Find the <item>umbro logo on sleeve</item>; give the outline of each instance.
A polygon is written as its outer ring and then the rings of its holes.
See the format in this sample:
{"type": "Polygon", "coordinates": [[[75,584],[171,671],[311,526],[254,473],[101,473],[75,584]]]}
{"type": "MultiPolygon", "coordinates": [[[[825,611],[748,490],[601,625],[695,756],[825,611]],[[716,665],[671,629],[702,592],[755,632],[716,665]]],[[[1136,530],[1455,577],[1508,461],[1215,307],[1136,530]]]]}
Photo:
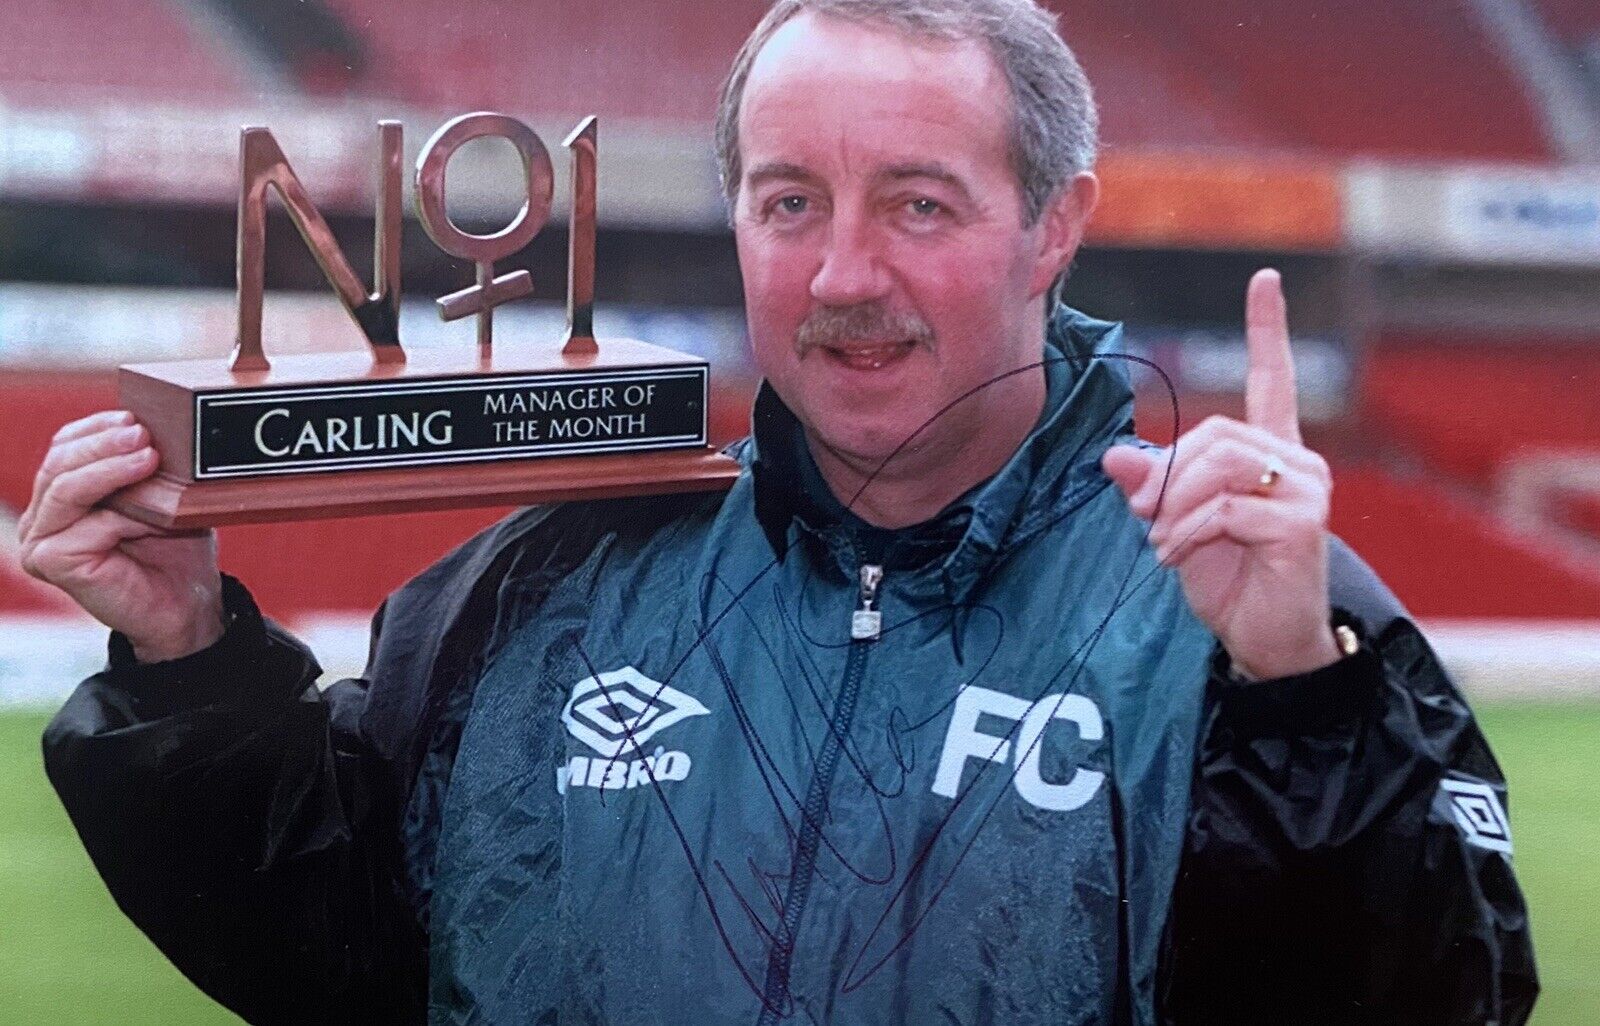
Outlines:
{"type": "Polygon", "coordinates": [[[1451,813],[1468,844],[1509,855],[1513,851],[1508,819],[1504,808],[1494,789],[1486,783],[1446,779],[1441,782],[1441,794],[1449,803],[1451,813]]]}

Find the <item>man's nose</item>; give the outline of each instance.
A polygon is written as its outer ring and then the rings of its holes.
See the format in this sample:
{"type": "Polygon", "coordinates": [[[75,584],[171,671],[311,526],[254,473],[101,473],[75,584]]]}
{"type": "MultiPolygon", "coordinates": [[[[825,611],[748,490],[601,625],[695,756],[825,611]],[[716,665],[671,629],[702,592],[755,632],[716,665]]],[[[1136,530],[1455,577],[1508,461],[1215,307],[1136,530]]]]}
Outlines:
{"type": "Polygon", "coordinates": [[[811,296],[820,304],[831,306],[845,306],[882,298],[886,294],[888,278],[869,227],[858,218],[837,218],[831,227],[821,264],[811,282],[811,296]]]}

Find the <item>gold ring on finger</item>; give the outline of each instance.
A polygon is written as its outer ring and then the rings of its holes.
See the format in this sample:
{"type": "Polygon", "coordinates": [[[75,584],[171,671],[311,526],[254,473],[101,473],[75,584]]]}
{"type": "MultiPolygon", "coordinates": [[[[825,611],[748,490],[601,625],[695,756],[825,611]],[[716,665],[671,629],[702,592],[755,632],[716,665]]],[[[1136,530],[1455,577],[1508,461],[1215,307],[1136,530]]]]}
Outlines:
{"type": "Polygon", "coordinates": [[[1284,475],[1286,469],[1281,459],[1274,455],[1267,458],[1257,481],[1256,493],[1260,495],[1267,495],[1274,489],[1284,475]]]}

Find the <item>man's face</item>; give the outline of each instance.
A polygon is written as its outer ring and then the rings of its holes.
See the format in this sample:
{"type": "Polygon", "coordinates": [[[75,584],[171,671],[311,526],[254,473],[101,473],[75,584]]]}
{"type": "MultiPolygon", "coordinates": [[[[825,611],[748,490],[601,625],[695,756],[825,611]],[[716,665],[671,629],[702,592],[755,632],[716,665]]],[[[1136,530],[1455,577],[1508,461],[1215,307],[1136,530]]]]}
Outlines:
{"type": "Polygon", "coordinates": [[[739,127],[742,174],[734,220],[753,348],[759,369],[819,443],[854,464],[875,467],[915,433],[917,437],[896,462],[933,468],[972,449],[971,440],[1003,423],[1037,415],[1038,378],[1018,373],[987,389],[985,383],[1039,360],[1043,294],[1065,261],[1048,216],[1026,228],[1019,186],[1008,152],[1011,101],[1003,73],[983,43],[914,39],[886,29],[806,13],[782,26],[757,56],[744,92],[739,127]],[[980,394],[947,412],[940,411],[976,388],[980,394]],[[1033,409],[1018,409],[1019,396],[1034,395],[1033,409]]]}

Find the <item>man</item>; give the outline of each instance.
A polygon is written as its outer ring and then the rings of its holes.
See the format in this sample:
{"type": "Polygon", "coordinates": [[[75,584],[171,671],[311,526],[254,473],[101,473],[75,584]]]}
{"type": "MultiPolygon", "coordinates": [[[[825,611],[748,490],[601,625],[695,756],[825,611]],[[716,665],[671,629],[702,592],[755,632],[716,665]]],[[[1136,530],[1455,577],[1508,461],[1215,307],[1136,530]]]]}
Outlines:
{"type": "Polygon", "coordinates": [[[115,411],[62,429],[22,524],[25,564],[114,628],[109,668],[83,684],[46,733],[47,768],[120,905],[198,985],[252,1021],[709,1023],[1522,1022],[1536,992],[1523,907],[1506,852],[1474,843],[1451,814],[1452,786],[1500,805],[1502,779],[1467,709],[1393,599],[1339,546],[1330,586],[1327,466],[1299,443],[1286,317],[1276,275],[1258,274],[1246,297],[1251,369],[1247,421],[1209,420],[1164,454],[1136,444],[1115,327],[1045,304],[1076,251],[1096,198],[1093,109],[1078,65],[1031,0],[781,0],[756,31],[730,74],[717,131],[763,386],[730,494],[539,507],[513,516],[426,571],[379,610],[367,675],[317,691],[312,657],[257,613],[241,583],[218,576],[211,536],[158,533],[94,505],[154,467],[143,430],[115,411]]]}

